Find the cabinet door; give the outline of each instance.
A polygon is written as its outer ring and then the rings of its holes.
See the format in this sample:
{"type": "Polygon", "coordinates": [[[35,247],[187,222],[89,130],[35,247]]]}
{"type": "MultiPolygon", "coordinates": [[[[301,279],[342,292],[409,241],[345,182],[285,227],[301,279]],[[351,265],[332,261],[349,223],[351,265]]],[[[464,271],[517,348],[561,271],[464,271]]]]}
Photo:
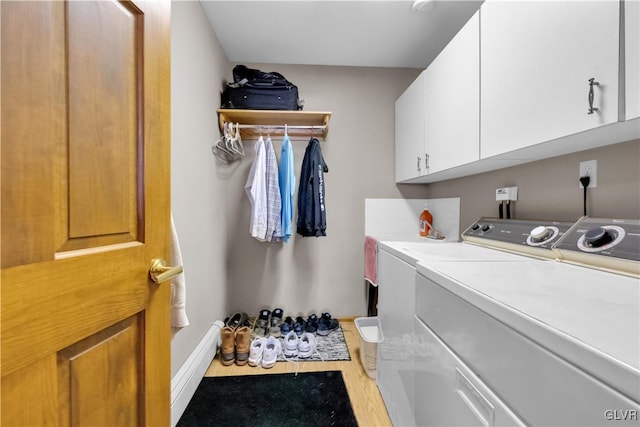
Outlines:
{"type": "Polygon", "coordinates": [[[614,1],[590,1],[586,2],[558,1],[486,1],[481,8],[481,157],[485,158],[595,128],[618,120],[619,3],[614,1]],[[591,78],[595,79],[593,106],[599,109],[592,114],[588,114],[589,82],[591,78]]]}
{"type": "Polygon", "coordinates": [[[625,90],[626,102],[626,110],[625,119],[628,120],[640,117],[640,1],[627,1],[624,3],[625,13],[625,70],[626,86],[625,90]]]}
{"type": "Polygon", "coordinates": [[[480,89],[479,12],[474,15],[426,70],[425,85],[426,146],[428,157],[428,173],[434,173],[471,162],[479,159],[479,115],[480,89]]]}
{"type": "Polygon", "coordinates": [[[424,109],[424,71],[396,101],[395,110],[395,150],[396,158],[395,163],[396,183],[418,177],[425,173],[424,162],[425,148],[424,109]]]}

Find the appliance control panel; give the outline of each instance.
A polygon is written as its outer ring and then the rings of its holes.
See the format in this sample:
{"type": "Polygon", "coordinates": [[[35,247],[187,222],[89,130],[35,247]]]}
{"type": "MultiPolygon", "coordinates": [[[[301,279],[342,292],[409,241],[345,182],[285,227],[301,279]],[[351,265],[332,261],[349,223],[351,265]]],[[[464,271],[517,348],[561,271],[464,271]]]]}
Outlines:
{"type": "Polygon", "coordinates": [[[640,220],[606,219],[585,217],[578,221],[575,225],[555,247],[560,251],[572,251],[581,253],[628,260],[640,262],[640,220]]]}
{"type": "Polygon", "coordinates": [[[574,223],[570,222],[533,220],[500,219],[494,218],[481,218],[463,232],[463,239],[470,237],[478,239],[483,239],[487,241],[487,245],[491,245],[491,241],[511,243],[517,245],[538,247],[551,249],[552,245],[569,230],[574,223]]]}
{"type": "Polygon", "coordinates": [[[551,247],[575,224],[573,222],[509,219],[487,218],[482,217],[463,232],[462,236],[463,240],[491,247],[500,248],[548,258],[555,257],[551,247]]]}
{"type": "Polygon", "coordinates": [[[462,239],[468,242],[498,249],[502,249],[543,258],[548,258],[635,277],[640,277],[640,220],[608,219],[583,217],[575,222],[480,218],[462,233],[462,239]]]}

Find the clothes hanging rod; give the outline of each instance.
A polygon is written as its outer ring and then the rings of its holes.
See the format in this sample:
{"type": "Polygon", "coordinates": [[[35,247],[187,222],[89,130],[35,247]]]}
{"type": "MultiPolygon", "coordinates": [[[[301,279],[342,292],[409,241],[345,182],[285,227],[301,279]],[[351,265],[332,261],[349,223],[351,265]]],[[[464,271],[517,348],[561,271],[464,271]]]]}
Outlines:
{"type": "Polygon", "coordinates": [[[270,132],[279,135],[285,133],[285,126],[290,137],[299,136],[314,136],[322,139],[326,139],[329,129],[329,122],[332,112],[310,111],[263,110],[217,109],[220,131],[223,132],[225,125],[234,124],[239,124],[239,128],[244,135],[251,136],[255,136],[261,132],[266,133],[270,132]]]}
{"type": "MultiPolygon", "coordinates": [[[[239,124],[238,127],[240,129],[288,129],[315,129],[322,130],[327,129],[327,125],[273,125],[243,124],[239,124]]],[[[226,122],[232,124],[232,122],[226,122]]]]}

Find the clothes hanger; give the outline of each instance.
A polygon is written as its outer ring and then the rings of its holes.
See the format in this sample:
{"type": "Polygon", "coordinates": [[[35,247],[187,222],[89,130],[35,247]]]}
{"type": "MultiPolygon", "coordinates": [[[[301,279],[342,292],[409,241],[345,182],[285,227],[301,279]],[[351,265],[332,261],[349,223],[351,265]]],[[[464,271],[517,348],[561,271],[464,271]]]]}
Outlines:
{"type": "Polygon", "coordinates": [[[240,157],[235,152],[230,150],[228,143],[230,138],[229,127],[228,123],[225,123],[223,127],[223,134],[221,137],[212,148],[212,151],[215,156],[221,160],[226,163],[230,163],[238,159],[240,157]]]}
{"type": "MultiPolygon", "coordinates": [[[[238,155],[238,156],[243,157],[245,154],[242,141],[239,127],[239,123],[236,123],[235,135],[233,136],[231,147],[232,145],[232,151],[238,155]]],[[[233,129],[233,124],[232,127],[233,129]]]]}
{"type": "Polygon", "coordinates": [[[226,123],[224,124],[229,126],[225,126],[226,130],[225,131],[225,145],[228,151],[232,154],[234,154],[233,143],[234,136],[233,133],[233,123],[226,123]]]}

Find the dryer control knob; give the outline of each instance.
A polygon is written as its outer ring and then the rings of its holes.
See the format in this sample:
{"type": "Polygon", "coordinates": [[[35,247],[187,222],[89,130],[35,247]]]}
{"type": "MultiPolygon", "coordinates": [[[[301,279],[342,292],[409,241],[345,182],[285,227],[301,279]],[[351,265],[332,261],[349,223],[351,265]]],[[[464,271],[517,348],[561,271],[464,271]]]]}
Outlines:
{"type": "Polygon", "coordinates": [[[597,227],[587,231],[584,236],[586,244],[591,247],[601,247],[614,240],[614,237],[611,232],[606,229],[602,227],[597,227]]]}
{"type": "Polygon", "coordinates": [[[479,224],[475,224],[472,226],[472,230],[475,231],[476,231],[480,229],[480,225],[479,224]]]}
{"type": "Polygon", "coordinates": [[[531,238],[536,241],[538,241],[538,242],[543,240],[550,235],[550,232],[547,227],[543,226],[539,226],[535,228],[530,232],[530,234],[531,238]]]}
{"type": "Polygon", "coordinates": [[[490,225],[485,225],[482,227],[482,231],[485,232],[486,232],[490,231],[491,227],[490,225]]]}

